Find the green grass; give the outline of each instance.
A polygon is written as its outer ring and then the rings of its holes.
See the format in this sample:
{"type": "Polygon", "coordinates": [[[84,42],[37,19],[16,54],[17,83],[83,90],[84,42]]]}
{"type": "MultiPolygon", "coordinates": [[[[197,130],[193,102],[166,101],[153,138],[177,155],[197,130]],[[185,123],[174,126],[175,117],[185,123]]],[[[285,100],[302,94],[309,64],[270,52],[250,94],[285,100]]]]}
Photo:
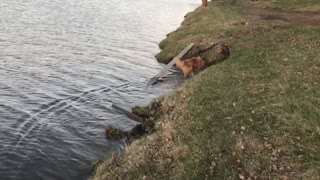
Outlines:
{"type": "MultiPolygon", "coordinates": [[[[241,176],[262,179],[320,179],[320,37],[320,27],[307,27],[256,22],[251,22],[236,12],[248,7],[217,1],[209,4],[208,9],[200,8],[187,17],[180,30],[170,34],[168,38],[161,43],[163,50],[157,57],[164,63],[191,42],[211,41],[220,38],[226,39],[231,49],[231,56],[225,61],[209,68],[188,81],[174,93],[164,98],[161,109],[164,115],[159,118],[156,127],[157,131],[153,134],[136,141],[126,148],[126,153],[121,155],[115,154],[109,157],[97,168],[93,179],[237,179],[241,176]],[[249,25],[233,25],[243,21],[248,21],[249,25]]],[[[276,6],[283,6],[279,1],[272,1],[276,6]]],[[[297,1],[286,1],[293,6],[297,1]]],[[[210,57],[214,55],[209,53],[205,55],[210,57]]]]}
{"type": "Polygon", "coordinates": [[[196,124],[189,127],[187,135],[183,136],[182,141],[190,146],[194,154],[201,148],[200,154],[205,155],[199,163],[192,162],[187,172],[196,174],[197,179],[200,175],[208,175],[208,169],[210,165],[206,160],[210,161],[210,154],[222,154],[217,161],[217,171],[211,177],[220,177],[217,179],[224,179],[228,177],[236,178],[238,173],[234,163],[238,159],[242,160],[241,167],[247,175],[252,172],[262,178],[279,178],[283,175],[289,176],[285,171],[273,170],[274,165],[282,169],[286,167],[295,168],[295,177],[303,177],[308,175],[315,178],[320,178],[319,154],[320,150],[320,115],[319,86],[316,82],[320,80],[316,67],[320,66],[320,53],[315,53],[320,46],[316,41],[310,42],[314,34],[320,35],[319,29],[309,30],[311,29],[290,29],[283,30],[275,29],[268,32],[256,33],[254,38],[241,37],[232,43],[233,53],[229,60],[203,73],[192,82],[192,94],[187,106],[187,112],[192,112],[190,118],[185,118],[196,124]],[[272,152],[280,150],[276,161],[272,161],[272,152]],[[297,39],[294,43],[284,42],[282,38],[289,39],[297,39]],[[266,142],[272,144],[271,148],[265,147],[266,142]],[[202,127],[201,132],[193,127],[202,127]],[[244,150],[240,149],[243,144],[244,150]],[[302,47],[303,42],[307,43],[302,47]],[[236,155],[232,156],[233,151],[236,155]],[[243,47],[253,45],[247,48],[243,47]]]}
{"type": "MultiPolygon", "coordinates": [[[[198,8],[191,16],[187,16],[181,27],[176,31],[172,33],[164,40],[159,45],[162,50],[156,57],[158,61],[164,63],[168,63],[175,55],[189,44],[192,43],[200,43],[204,41],[210,42],[224,35],[228,32],[238,28],[232,25],[233,24],[239,22],[244,21],[244,18],[237,13],[231,9],[221,9],[209,3],[209,8],[205,10],[202,8],[198,8]]],[[[211,59],[211,54],[208,54],[206,58],[211,59]]]]}

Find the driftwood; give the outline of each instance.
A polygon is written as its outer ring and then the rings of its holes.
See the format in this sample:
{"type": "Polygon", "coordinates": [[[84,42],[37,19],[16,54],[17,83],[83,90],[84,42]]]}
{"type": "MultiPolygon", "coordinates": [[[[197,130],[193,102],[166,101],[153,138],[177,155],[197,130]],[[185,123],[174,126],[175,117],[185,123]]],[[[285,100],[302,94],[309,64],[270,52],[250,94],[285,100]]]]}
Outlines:
{"type": "Polygon", "coordinates": [[[156,75],[149,80],[148,85],[152,85],[156,83],[158,80],[160,78],[165,75],[167,71],[169,71],[171,67],[175,64],[176,58],[177,58],[181,59],[194,45],[194,43],[189,44],[185,49],[184,49],[174,58],[156,75]]]}
{"type": "Polygon", "coordinates": [[[125,114],[126,116],[133,120],[137,122],[142,123],[144,122],[144,119],[141,117],[126,110],[114,104],[112,106],[113,108],[118,110],[125,114]]]}
{"type": "MultiPolygon", "coordinates": [[[[163,78],[165,78],[166,73],[171,70],[172,66],[175,64],[176,58],[178,58],[182,59],[183,57],[187,59],[198,56],[202,57],[205,61],[205,66],[206,68],[210,66],[218,63],[228,58],[230,54],[230,51],[228,46],[224,39],[218,39],[214,41],[211,41],[213,42],[207,41],[201,42],[195,45],[194,43],[193,43],[188,46],[182,51],[165,66],[159,73],[149,80],[148,85],[152,85],[163,78]],[[211,57],[211,53],[215,55],[215,57],[211,57]],[[207,58],[210,57],[210,59],[207,58]]],[[[166,59],[169,60],[171,59],[166,59]]]]}
{"type": "Polygon", "coordinates": [[[117,110],[118,110],[123,113],[128,117],[133,120],[139,123],[138,125],[137,125],[129,131],[124,131],[110,125],[105,126],[105,131],[107,140],[108,139],[118,139],[135,137],[143,135],[145,132],[144,124],[146,123],[144,119],[144,118],[141,117],[118,106],[114,104],[113,103],[112,107],[117,110]]]}
{"type": "Polygon", "coordinates": [[[137,122],[139,122],[139,124],[135,125],[132,129],[128,131],[124,131],[118,128],[111,125],[109,125],[105,126],[105,131],[107,140],[108,139],[120,139],[125,138],[129,142],[132,140],[142,136],[146,134],[151,133],[155,131],[155,120],[158,118],[162,111],[161,110],[161,102],[157,100],[156,100],[152,102],[146,107],[136,107],[132,108],[132,113],[116,105],[112,105],[112,107],[124,113],[131,119],[137,122]]]}

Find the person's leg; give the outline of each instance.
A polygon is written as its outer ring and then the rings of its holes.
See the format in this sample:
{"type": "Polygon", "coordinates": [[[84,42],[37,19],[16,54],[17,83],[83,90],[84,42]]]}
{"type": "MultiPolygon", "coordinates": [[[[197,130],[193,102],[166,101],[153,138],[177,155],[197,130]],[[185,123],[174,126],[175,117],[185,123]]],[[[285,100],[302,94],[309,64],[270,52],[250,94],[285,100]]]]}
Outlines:
{"type": "Polygon", "coordinates": [[[202,6],[206,7],[207,5],[207,0],[202,0],[202,6]]]}

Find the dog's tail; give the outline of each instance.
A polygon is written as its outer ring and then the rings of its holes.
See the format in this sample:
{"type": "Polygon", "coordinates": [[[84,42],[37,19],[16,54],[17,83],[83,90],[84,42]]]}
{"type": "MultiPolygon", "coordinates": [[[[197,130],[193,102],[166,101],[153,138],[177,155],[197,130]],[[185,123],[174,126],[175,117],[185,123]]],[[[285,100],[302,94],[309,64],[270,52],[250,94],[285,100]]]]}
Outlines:
{"type": "Polygon", "coordinates": [[[194,57],[192,58],[193,62],[193,69],[197,71],[199,71],[203,70],[205,65],[205,61],[199,56],[198,57],[194,57]]]}

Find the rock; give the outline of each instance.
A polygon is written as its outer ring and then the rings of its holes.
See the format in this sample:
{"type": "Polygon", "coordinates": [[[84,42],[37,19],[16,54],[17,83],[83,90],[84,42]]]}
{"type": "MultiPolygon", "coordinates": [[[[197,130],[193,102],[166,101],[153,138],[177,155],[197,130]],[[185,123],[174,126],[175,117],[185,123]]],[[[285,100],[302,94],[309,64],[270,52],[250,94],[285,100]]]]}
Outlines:
{"type": "Polygon", "coordinates": [[[133,113],[145,119],[152,117],[158,114],[159,111],[161,111],[162,101],[161,101],[157,99],[153,101],[146,107],[141,107],[137,106],[132,108],[132,113],[133,113]]]}
{"type": "Polygon", "coordinates": [[[146,119],[144,123],[142,125],[143,129],[144,127],[145,132],[151,133],[152,132],[155,130],[155,121],[152,119],[146,119]]]}
{"type": "MultiPolygon", "coordinates": [[[[106,138],[109,139],[119,139],[126,138],[127,143],[129,143],[136,138],[138,138],[146,134],[151,133],[155,131],[155,121],[160,114],[164,112],[162,112],[162,107],[161,100],[155,99],[157,100],[152,101],[147,107],[141,107],[135,106],[137,107],[132,108],[132,113],[125,110],[121,110],[127,114],[131,113],[129,117],[136,116],[140,119],[139,124],[132,128],[130,131],[126,132],[116,128],[109,125],[105,126],[106,138]]],[[[120,109],[119,107],[116,108],[120,109]]]]}
{"type": "Polygon", "coordinates": [[[144,124],[140,124],[138,125],[133,128],[128,132],[128,137],[129,135],[131,139],[133,137],[136,138],[141,137],[143,135],[147,133],[146,128],[145,129],[144,124]]]}
{"type": "Polygon", "coordinates": [[[211,164],[212,167],[216,167],[216,162],[214,161],[212,161],[211,164]]]}
{"type": "Polygon", "coordinates": [[[241,160],[239,159],[238,160],[237,158],[236,163],[238,166],[241,162],[241,160]]]}
{"type": "Polygon", "coordinates": [[[132,113],[133,113],[143,118],[149,117],[148,116],[148,108],[141,107],[137,106],[136,106],[132,108],[132,113]]]}
{"type": "Polygon", "coordinates": [[[152,123],[145,124],[147,123],[142,123],[144,124],[139,124],[134,127],[129,131],[123,131],[114,127],[113,127],[110,125],[105,126],[105,131],[107,140],[108,139],[117,139],[128,138],[127,141],[127,142],[131,142],[134,138],[137,138],[142,136],[150,131],[149,129],[153,129],[154,125],[149,125],[152,123]]]}
{"type": "Polygon", "coordinates": [[[239,174],[239,179],[244,180],[246,178],[241,174],[239,174]]]}
{"type": "Polygon", "coordinates": [[[105,125],[105,131],[107,140],[108,139],[121,139],[129,135],[128,134],[128,133],[116,128],[112,127],[111,125],[107,125],[106,127],[105,125]]]}

